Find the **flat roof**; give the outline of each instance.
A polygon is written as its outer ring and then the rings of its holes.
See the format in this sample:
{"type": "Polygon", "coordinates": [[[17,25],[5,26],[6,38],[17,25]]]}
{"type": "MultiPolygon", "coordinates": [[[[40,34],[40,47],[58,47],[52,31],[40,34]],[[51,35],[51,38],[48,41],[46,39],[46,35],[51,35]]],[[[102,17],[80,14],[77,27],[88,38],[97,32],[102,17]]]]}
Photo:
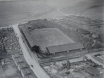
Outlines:
{"type": "Polygon", "coordinates": [[[47,47],[47,49],[50,53],[54,53],[67,51],[79,49],[81,49],[85,47],[80,43],[70,43],[68,44],[61,45],[55,46],[53,46],[47,47]]]}
{"type": "MultiPolygon", "coordinates": [[[[47,51],[46,47],[55,46],[68,44],[72,43],[76,43],[75,42],[60,30],[57,28],[43,28],[41,29],[35,29],[31,31],[31,33],[39,43],[40,47],[41,47],[42,51],[47,51]]],[[[61,51],[61,50],[60,49],[60,51],[61,51]]]]}

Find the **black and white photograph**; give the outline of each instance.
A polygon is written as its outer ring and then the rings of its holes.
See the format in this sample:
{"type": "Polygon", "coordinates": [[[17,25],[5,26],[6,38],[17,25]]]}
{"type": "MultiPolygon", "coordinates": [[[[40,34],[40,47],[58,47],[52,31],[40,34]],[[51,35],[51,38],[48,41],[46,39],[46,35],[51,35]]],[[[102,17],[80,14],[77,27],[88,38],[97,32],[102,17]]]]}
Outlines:
{"type": "Polygon", "coordinates": [[[0,0],[0,78],[104,78],[104,0],[0,0]]]}

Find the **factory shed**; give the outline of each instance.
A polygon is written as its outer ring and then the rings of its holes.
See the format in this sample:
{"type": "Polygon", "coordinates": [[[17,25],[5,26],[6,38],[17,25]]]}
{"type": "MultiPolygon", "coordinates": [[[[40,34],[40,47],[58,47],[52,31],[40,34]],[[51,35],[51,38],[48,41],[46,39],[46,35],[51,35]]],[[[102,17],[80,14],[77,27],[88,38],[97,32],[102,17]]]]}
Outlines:
{"type": "Polygon", "coordinates": [[[80,43],[70,43],[68,44],[60,45],[47,47],[47,49],[49,52],[50,53],[56,53],[61,52],[70,51],[77,50],[84,49],[84,46],[80,43]]]}
{"type": "Polygon", "coordinates": [[[85,68],[85,71],[91,75],[96,77],[100,76],[100,71],[94,67],[89,67],[85,68]]]}

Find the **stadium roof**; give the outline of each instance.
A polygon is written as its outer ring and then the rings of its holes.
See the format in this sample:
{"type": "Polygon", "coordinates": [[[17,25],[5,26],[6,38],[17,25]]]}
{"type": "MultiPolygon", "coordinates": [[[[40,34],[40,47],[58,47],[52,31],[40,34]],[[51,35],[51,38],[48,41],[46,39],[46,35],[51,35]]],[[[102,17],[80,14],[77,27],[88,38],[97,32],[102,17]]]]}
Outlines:
{"type": "Polygon", "coordinates": [[[80,43],[70,43],[68,44],[61,45],[55,46],[53,46],[47,47],[47,49],[50,53],[54,53],[67,51],[79,49],[81,49],[85,47],[80,43]]]}
{"type": "MultiPolygon", "coordinates": [[[[66,35],[60,30],[56,28],[45,28],[41,29],[35,29],[31,31],[31,33],[39,43],[40,46],[43,52],[44,50],[46,52],[47,51],[46,47],[53,46],[63,45],[66,44],[75,43],[73,40],[66,35]]],[[[61,50],[60,49],[60,51],[61,51],[61,50]]]]}
{"type": "Polygon", "coordinates": [[[28,29],[24,26],[19,27],[21,28],[22,32],[22,33],[28,42],[31,47],[34,47],[35,45],[39,46],[38,42],[36,40],[32,35],[28,29]]]}

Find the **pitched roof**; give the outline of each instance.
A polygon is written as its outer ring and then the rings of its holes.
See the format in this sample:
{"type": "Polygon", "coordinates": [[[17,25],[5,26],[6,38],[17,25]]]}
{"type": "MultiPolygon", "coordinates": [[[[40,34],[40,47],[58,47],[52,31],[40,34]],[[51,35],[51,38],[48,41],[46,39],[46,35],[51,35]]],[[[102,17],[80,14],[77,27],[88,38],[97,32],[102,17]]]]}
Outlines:
{"type": "Polygon", "coordinates": [[[21,26],[21,29],[24,36],[27,40],[30,46],[33,47],[36,45],[39,46],[38,42],[37,41],[32,35],[28,29],[24,26],[21,26]]]}
{"type": "Polygon", "coordinates": [[[90,75],[99,76],[100,72],[99,70],[98,70],[94,67],[87,67],[86,69],[85,67],[86,73],[87,71],[90,75]]]}
{"type": "Polygon", "coordinates": [[[79,49],[81,49],[85,47],[80,43],[70,43],[68,44],[60,45],[47,47],[47,49],[50,53],[54,53],[67,51],[79,49]]]}

